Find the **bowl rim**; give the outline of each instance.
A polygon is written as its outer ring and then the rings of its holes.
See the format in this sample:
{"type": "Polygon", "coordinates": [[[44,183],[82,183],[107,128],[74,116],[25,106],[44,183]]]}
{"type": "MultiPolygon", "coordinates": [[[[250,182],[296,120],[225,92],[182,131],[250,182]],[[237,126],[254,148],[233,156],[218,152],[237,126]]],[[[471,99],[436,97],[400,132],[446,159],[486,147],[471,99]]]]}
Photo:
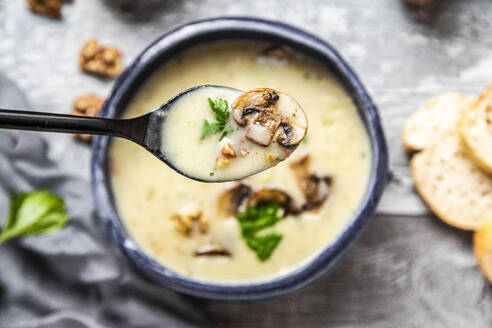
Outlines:
{"type": "MultiPolygon", "coordinates": [[[[194,45],[185,45],[191,40],[198,40],[202,43],[212,42],[207,37],[223,34],[241,40],[246,35],[257,36],[249,38],[260,41],[264,39],[281,44],[286,44],[307,55],[321,59],[334,73],[356,105],[370,139],[372,155],[371,171],[364,196],[357,209],[337,237],[315,256],[296,270],[271,280],[258,281],[249,283],[221,283],[202,281],[184,276],[164,266],[145,253],[131,238],[119,217],[114,200],[108,168],[110,137],[96,136],[92,144],[91,169],[91,179],[97,215],[107,235],[136,267],[155,282],[182,293],[204,298],[226,300],[250,300],[274,296],[297,290],[318,278],[329,270],[347,250],[350,245],[355,241],[374,214],[378,202],[386,184],[388,176],[388,154],[386,142],[377,109],[357,76],[332,46],[323,40],[312,34],[282,22],[251,17],[218,17],[193,22],[180,26],[165,34],[149,45],[117,79],[110,95],[101,110],[101,117],[115,117],[119,105],[130,99],[137,89],[131,89],[139,77],[143,79],[152,63],[156,64],[161,55],[174,47],[177,53],[194,45]]],[[[171,55],[158,64],[161,65],[173,56],[171,55]]],[[[221,36],[216,39],[229,39],[221,36]]]]}

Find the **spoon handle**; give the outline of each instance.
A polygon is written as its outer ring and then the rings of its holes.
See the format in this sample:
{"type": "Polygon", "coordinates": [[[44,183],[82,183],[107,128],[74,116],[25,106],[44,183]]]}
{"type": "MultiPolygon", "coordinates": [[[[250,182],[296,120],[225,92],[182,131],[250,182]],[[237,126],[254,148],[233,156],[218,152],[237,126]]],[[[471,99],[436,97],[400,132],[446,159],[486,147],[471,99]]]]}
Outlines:
{"type": "Polygon", "coordinates": [[[9,129],[69,133],[105,135],[121,137],[139,142],[144,137],[142,134],[147,124],[145,116],[127,120],[123,119],[110,119],[94,117],[87,117],[71,115],[26,111],[0,109],[0,128],[9,129]]]}

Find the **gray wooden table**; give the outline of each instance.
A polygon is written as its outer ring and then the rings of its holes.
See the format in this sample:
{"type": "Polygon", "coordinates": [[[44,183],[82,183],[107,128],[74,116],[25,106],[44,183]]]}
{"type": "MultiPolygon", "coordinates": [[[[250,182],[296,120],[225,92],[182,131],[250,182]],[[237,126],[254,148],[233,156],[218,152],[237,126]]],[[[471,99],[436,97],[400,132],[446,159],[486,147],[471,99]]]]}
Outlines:
{"type": "MultiPolygon", "coordinates": [[[[257,327],[492,327],[492,290],[480,273],[471,250],[471,235],[446,226],[432,216],[413,190],[408,168],[408,160],[401,148],[400,135],[406,117],[431,96],[446,91],[459,91],[472,95],[479,93],[492,79],[492,0],[436,0],[441,4],[431,13],[414,12],[397,0],[235,0],[76,0],[63,8],[63,21],[52,21],[32,14],[25,9],[24,1],[1,0],[0,5],[0,72],[16,82],[36,109],[64,113],[70,112],[74,96],[88,92],[108,93],[113,84],[79,73],[77,65],[77,53],[83,41],[90,37],[97,37],[104,43],[117,45],[123,50],[125,63],[129,63],[148,43],[173,27],[193,20],[222,15],[250,15],[282,20],[316,33],[336,46],[358,73],[380,108],[390,149],[391,167],[394,177],[387,189],[376,216],[358,242],[332,274],[294,294],[272,300],[249,303],[201,302],[201,306],[218,326],[257,327]]],[[[50,135],[51,155],[64,169],[88,179],[89,150],[66,135],[50,135]]]]}

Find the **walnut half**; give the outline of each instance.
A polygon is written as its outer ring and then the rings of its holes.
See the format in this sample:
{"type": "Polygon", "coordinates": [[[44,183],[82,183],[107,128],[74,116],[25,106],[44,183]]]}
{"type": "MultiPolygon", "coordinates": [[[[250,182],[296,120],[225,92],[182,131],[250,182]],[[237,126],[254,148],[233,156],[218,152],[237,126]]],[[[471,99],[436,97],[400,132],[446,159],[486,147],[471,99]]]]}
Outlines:
{"type": "Polygon", "coordinates": [[[209,224],[207,220],[203,216],[202,211],[192,204],[188,204],[180,209],[177,214],[173,215],[171,218],[175,225],[175,229],[182,234],[186,236],[190,236],[193,232],[197,230],[203,234],[208,232],[209,228],[209,224]]]}
{"type": "MultiPolygon", "coordinates": [[[[80,96],[74,101],[73,108],[73,115],[94,117],[97,116],[105,100],[104,98],[92,93],[80,96]]],[[[85,142],[91,142],[93,136],[86,134],[75,134],[74,136],[79,140],[85,142]]]]}
{"type": "Polygon", "coordinates": [[[91,39],[85,43],[80,53],[79,62],[80,68],[85,72],[107,77],[114,77],[121,73],[122,69],[122,61],[120,51],[115,47],[105,47],[100,45],[97,40],[91,39]]]}
{"type": "Polygon", "coordinates": [[[61,0],[26,0],[27,4],[30,10],[35,13],[43,15],[48,17],[57,19],[61,17],[61,0]]]}

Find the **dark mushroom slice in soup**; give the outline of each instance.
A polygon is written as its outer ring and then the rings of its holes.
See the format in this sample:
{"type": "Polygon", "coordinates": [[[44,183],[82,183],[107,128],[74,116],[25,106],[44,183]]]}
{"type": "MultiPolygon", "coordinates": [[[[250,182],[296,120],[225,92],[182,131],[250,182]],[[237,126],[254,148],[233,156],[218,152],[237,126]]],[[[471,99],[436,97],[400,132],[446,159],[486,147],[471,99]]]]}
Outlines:
{"type": "Polygon", "coordinates": [[[251,187],[243,183],[238,183],[237,185],[225,191],[219,196],[217,206],[217,212],[219,217],[227,217],[234,216],[240,211],[242,206],[247,198],[251,195],[252,191],[251,187]]]}
{"type": "Polygon", "coordinates": [[[302,210],[306,211],[319,209],[327,199],[334,179],[330,176],[320,177],[313,173],[311,173],[311,167],[310,156],[306,155],[297,161],[291,164],[290,166],[294,173],[299,187],[303,193],[306,199],[306,203],[302,206],[302,210]]]}
{"type": "Polygon", "coordinates": [[[275,138],[278,143],[283,146],[289,148],[293,148],[297,147],[304,137],[307,131],[307,118],[296,100],[285,94],[269,88],[260,88],[246,92],[237,98],[232,107],[233,117],[237,124],[246,128],[246,138],[262,146],[269,146],[275,138]]]}
{"type": "Polygon", "coordinates": [[[329,195],[330,189],[332,185],[332,177],[328,176],[323,177],[319,177],[315,174],[311,174],[303,180],[303,191],[305,195],[306,199],[306,204],[303,205],[302,209],[307,211],[319,209],[324,203],[327,199],[329,195]]]}
{"type": "Polygon", "coordinates": [[[232,255],[230,251],[220,245],[214,243],[210,243],[199,247],[195,250],[194,255],[197,256],[212,256],[217,257],[215,256],[228,257],[232,257],[232,255]]]}
{"type": "Polygon", "coordinates": [[[280,189],[276,188],[263,188],[253,193],[249,199],[248,204],[254,205],[258,205],[270,203],[277,203],[284,211],[284,215],[294,215],[299,213],[299,209],[295,204],[293,198],[286,192],[280,189]]]}

